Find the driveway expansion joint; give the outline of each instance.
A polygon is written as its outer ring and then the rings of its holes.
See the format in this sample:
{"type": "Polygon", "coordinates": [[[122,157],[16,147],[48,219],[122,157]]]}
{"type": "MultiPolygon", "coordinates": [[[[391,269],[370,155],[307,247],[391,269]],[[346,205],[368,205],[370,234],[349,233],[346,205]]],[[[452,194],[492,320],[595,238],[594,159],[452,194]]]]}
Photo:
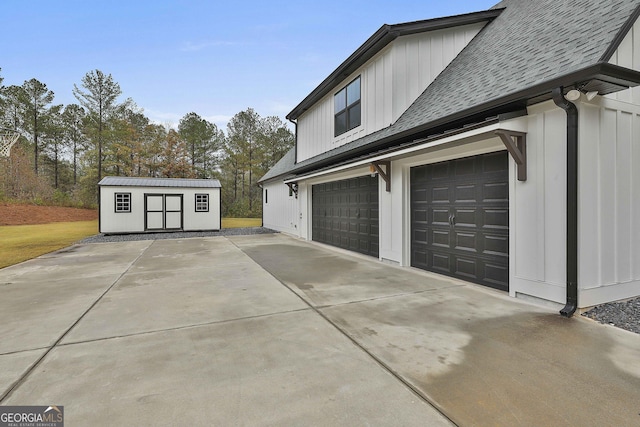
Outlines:
{"type": "Polygon", "coordinates": [[[309,307],[291,310],[269,313],[258,315],[213,321],[180,326],[176,327],[152,330],[128,334],[116,335],[105,337],[81,340],[64,343],[60,343],[57,347],[63,347],[96,342],[106,341],[116,339],[148,335],[158,333],[186,330],[215,325],[225,324],[242,321],[265,318],[307,311],[310,311],[309,307]]]}
{"type": "Polygon", "coordinates": [[[44,360],[54,348],[58,347],[61,342],[75,327],[104,297],[108,293],[113,289],[116,285],[136,263],[147,251],[152,246],[155,241],[152,241],[129,265],[117,278],[73,323],[70,327],[66,329],[56,341],[32,364],[29,367],[0,397],[0,405],[23,383],[24,383],[33,372],[44,360]]]}

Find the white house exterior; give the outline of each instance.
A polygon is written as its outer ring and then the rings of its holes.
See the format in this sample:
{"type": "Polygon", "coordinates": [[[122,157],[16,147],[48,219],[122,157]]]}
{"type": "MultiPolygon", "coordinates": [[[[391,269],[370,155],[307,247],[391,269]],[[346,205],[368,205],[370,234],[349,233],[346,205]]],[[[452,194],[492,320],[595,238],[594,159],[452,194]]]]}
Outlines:
{"type": "Polygon", "coordinates": [[[485,12],[382,27],[288,115],[298,128],[296,146],[262,180],[264,226],[307,239],[363,253],[399,266],[414,267],[503,290],[511,295],[564,305],[563,316],[597,304],[640,295],[640,88],[640,5],[640,0],[611,3],[588,0],[573,8],[572,2],[506,0],[485,12]]]}
{"type": "Polygon", "coordinates": [[[99,184],[99,232],[106,234],[182,231],[213,231],[221,229],[221,186],[218,180],[206,179],[135,178],[129,177],[104,177],[99,184]]]}

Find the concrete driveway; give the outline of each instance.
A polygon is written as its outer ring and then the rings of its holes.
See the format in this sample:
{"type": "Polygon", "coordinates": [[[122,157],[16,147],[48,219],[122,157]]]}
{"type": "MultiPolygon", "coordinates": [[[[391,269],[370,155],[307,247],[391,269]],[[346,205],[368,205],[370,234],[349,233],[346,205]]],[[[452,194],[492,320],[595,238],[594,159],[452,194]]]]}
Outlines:
{"type": "Polygon", "coordinates": [[[65,405],[66,426],[103,425],[452,425],[638,425],[640,421],[640,336],[580,318],[563,319],[554,311],[524,304],[489,289],[412,270],[387,266],[376,261],[276,234],[79,245],[0,271],[0,405],[65,405]]]}

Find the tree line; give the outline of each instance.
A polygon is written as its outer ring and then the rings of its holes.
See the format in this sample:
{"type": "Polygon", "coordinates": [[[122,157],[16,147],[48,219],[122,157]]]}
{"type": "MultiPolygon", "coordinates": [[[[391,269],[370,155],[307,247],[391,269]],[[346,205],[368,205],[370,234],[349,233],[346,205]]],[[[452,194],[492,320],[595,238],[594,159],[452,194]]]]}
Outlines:
{"type": "Polygon", "coordinates": [[[10,200],[34,203],[50,203],[74,206],[95,206],[97,201],[97,184],[103,176],[191,178],[215,178],[221,180],[223,216],[249,217],[262,215],[261,192],[256,183],[294,144],[295,137],[283,121],[275,116],[262,117],[251,108],[238,113],[228,122],[226,133],[194,112],[187,113],[180,120],[176,128],[152,122],[131,98],[122,99],[122,90],[112,76],[99,70],[94,70],[87,73],[72,90],[77,103],[65,105],[54,103],[54,93],[34,77],[20,85],[4,85],[0,75],[0,127],[19,133],[19,142],[12,148],[10,159],[0,158],[0,201],[10,200]]]}

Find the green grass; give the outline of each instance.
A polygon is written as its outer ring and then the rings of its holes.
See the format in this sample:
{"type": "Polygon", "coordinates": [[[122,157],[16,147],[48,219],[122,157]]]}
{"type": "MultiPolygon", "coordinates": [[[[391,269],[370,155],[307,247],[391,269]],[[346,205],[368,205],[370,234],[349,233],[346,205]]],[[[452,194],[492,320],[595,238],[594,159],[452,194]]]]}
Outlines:
{"type": "Polygon", "coordinates": [[[222,229],[229,228],[235,228],[254,227],[258,227],[262,226],[262,218],[222,218],[222,229]]]}
{"type": "MultiPolygon", "coordinates": [[[[79,221],[32,225],[0,226],[0,268],[16,264],[66,247],[79,240],[98,233],[98,221],[79,221]]],[[[222,218],[222,228],[258,227],[262,225],[262,218],[222,218]]]]}
{"type": "Polygon", "coordinates": [[[88,221],[66,222],[34,225],[0,226],[0,269],[12,265],[64,248],[81,239],[98,233],[98,220],[88,221]]]}

